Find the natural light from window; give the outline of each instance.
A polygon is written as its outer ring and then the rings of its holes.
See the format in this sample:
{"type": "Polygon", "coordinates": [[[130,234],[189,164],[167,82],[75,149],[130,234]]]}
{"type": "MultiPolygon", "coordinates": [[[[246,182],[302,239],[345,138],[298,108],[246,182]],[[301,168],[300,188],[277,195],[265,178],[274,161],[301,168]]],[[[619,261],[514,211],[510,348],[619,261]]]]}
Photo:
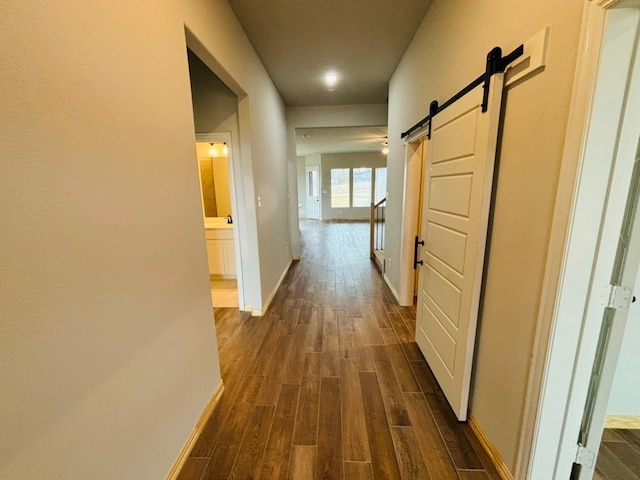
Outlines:
{"type": "Polygon", "coordinates": [[[387,185],[387,168],[385,167],[375,168],[375,187],[374,202],[376,204],[386,197],[387,185]]]}
{"type": "Polygon", "coordinates": [[[331,169],[331,208],[350,208],[350,168],[340,168],[338,169],[331,169]]]}
{"type": "Polygon", "coordinates": [[[372,168],[353,168],[353,207],[369,207],[371,203],[372,183],[372,168]]]}

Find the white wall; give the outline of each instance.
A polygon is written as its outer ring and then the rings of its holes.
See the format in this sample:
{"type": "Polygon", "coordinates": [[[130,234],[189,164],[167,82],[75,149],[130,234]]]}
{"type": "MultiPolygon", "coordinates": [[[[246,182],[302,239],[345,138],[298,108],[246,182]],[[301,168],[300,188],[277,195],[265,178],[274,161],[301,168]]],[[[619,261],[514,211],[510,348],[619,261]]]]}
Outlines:
{"type": "MultiPolygon", "coordinates": [[[[297,163],[297,194],[298,212],[298,216],[302,218],[306,218],[307,214],[306,197],[306,187],[305,156],[298,156],[296,161],[297,163]]],[[[292,231],[298,226],[294,223],[292,223],[292,231]]]]}
{"type": "Polygon", "coordinates": [[[195,131],[200,134],[209,133],[230,132],[234,138],[238,136],[238,96],[216,76],[207,65],[202,62],[193,52],[188,51],[189,72],[193,104],[195,131]]]}
{"type": "Polygon", "coordinates": [[[334,127],[373,126],[386,125],[388,112],[387,104],[377,104],[373,105],[353,105],[302,107],[288,107],[286,111],[287,121],[287,149],[289,161],[289,189],[291,193],[291,204],[294,208],[290,208],[291,242],[293,256],[300,257],[300,243],[298,210],[299,198],[301,194],[296,187],[297,167],[297,158],[295,136],[295,128],[334,127]]]}
{"type": "Polygon", "coordinates": [[[4,390],[0,398],[0,477],[20,479],[138,478],[157,479],[165,476],[220,381],[220,376],[208,278],[185,42],[185,24],[222,73],[217,75],[244,97],[239,108],[244,191],[257,218],[255,232],[265,250],[260,252],[261,282],[268,293],[287,262],[272,246],[288,242],[286,215],[274,213],[286,211],[286,138],[283,105],[226,1],[208,0],[118,2],[66,0],[56,2],[26,1],[0,3],[0,65],[0,102],[2,106],[0,180],[0,382],[4,390]],[[255,208],[254,191],[248,191],[256,174],[255,190],[265,197],[262,210],[255,208]]]}
{"type": "MultiPolygon", "coordinates": [[[[619,357],[607,411],[607,415],[626,416],[640,416],[640,383],[637,378],[640,371],[640,302],[636,301],[630,307],[622,346],[619,357]]],[[[636,291],[640,291],[640,271],[635,281],[636,291]]]]}
{"type": "Polygon", "coordinates": [[[393,260],[386,273],[394,287],[398,288],[404,157],[404,149],[400,134],[425,116],[432,100],[444,101],[484,71],[486,54],[495,46],[500,46],[507,53],[548,25],[551,29],[547,65],[543,72],[512,87],[507,93],[505,101],[504,126],[501,139],[499,176],[483,309],[479,328],[471,403],[472,413],[511,469],[515,467],[523,415],[535,325],[569,106],[583,3],[577,0],[546,0],[535,2],[520,0],[435,0],[390,81],[387,228],[385,252],[393,260]]]}
{"type": "Polygon", "coordinates": [[[304,157],[305,161],[305,167],[320,166],[322,165],[322,154],[309,154],[304,157]]]}

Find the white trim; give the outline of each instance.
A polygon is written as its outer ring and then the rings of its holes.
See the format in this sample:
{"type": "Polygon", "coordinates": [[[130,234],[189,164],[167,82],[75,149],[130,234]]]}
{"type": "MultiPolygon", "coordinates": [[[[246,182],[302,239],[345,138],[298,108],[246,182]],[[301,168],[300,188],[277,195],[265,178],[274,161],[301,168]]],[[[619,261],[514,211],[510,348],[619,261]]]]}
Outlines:
{"type": "Polygon", "coordinates": [[[242,235],[244,228],[240,220],[243,216],[239,208],[238,195],[238,185],[240,181],[235,173],[241,171],[239,155],[236,154],[232,141],[232,136],[231,132],[216,132],[214,133],[206,133],[196,134],[196,142],[225,142],[228,148],[227,161],[229,170],[231,201],[233,213],[234,229],[234,244],[236,263],[236,272],[238,291],[238,297],[239,309],[244,311],[245,307],[244,277],[242,256],[243,248],[242,235]]]}
{"type": "Polygon", "coordinates": [[[411,136],[409,140],[405,140],[404,169],[401,228],[401,237],[399,261],[398,265],[399,273],[399,288],[396,297],[400,305],[412,305],[415,288],[415,271],[413,267],[413,248],[415,236],[421,234],[418,232],[420,204],[423,200],[424,192],[420,196],[421,188],[423,163],[425,158],[426,140],[422,142],[426,135],[426,128],[423,127],[411,136]]]}
{"type": "MultiPolygon", "coordinates": [[[[526,478],[531,478],[536,446],[540,434],[538,425],[544,391],[543,375],[549,359],[547,338],[551,338],[556,306],[556,299],[564,267],[570,219],[572,213],[580,160],[583,156],[584,138],[591,111],[591,105],[595,84],[604,19],[604,12],[586,0],[583,13],[581,37],[579,46],[574,85],[569,112],[565,145],[562,158],[546,263],[538,311],[527,389],[523,421],[515,473],[519,479],[526,470],[530,471],[526,478]]],[[[540,439],[543,443],[547,440],[540,439]]]]}
{"type": "Polygon", "coordinates": [[[620,171],[612,176],[615,185],[609,185],[618,134],[618,127],[624,105],[625,89],[615,82],[626,81],[630,65],[617,64],[598,66],[610,56],[601,55],[607,17],[606,9],[620,4],[616,2],[586,2],[579,54],[562,165],[536,333],[533,358],[528,385],[526,410],[516,473],[518,479],[527,468],[527,479],[568,479],[574,459],[577,437],[595,353],[593,338],[597,336],[599,329],[590,328],[586,322],[602,320],[602,305],[599,312],[594,304],[599,302],[598,295],[589,295],[611,275],[611,241],[603,247],[600,232],[619,232],[622,212],[602,224],[606,206],[618,208],[621,195],[625,200],[628,186],[618,185],[620,171]],[[615,190],[618,199],[608,195],[615,190]],[[531,450],[530,463],[526,455],[531,450]]]}
{"type": "Polygon", "coordinates": [[[383,276],[383,278],[394,296],[396,300],[399,304],[399,295],[397,291],[393,286],[390,280],[386,274],[386,272],[383,276]]]}
{"type": "Polygon", "coordinates": [[[287,265],[283,271],[280,277],[275,286],[272,290],[269,296],[261,309],[251,310],[253,316],[263,316],[267,311],[275,295],[286,275],[294,259],[290,259],[287,265]]]}
{"type": "MultiPolygon", "coordinates": [[[[640,60],[636,52],[640,20],[640,9],[619,9],[608,13],[602,70],[599,81],[613,77],[617,82],[613,85],[617,90],[615,95],[609,87],[602,102],[606,107],[598,104],[598,93],[595,102],[598,112],[594,119],[613,108],[617,115],[609,127],[615,135],[612,152],[612,163],[603,219],[601,226],[594,272],[580,339],[579,352],[575,365],[570,397],[566,415],[560,452],[561,459],[568,457],[575,449],[575,437],[583,422],[584,410],[588,398],[592,407],[587,429],[588,433],[584,445],[590,451],[598,451],[617,360],[622,343],[628,312],[628,308],[615,308],[610,323],[610,330],[602,363],[599,384],[594,394],[589,392],[593,368],[599,347],[605,305],[600,298],[600,293],[610,283],[616,262],[621,229],[624,221],[640,133],[640,60]],[[615,104],[618,94],[623,98],[620,105],[615,104]],[[608,58],[616,58],[616,63],[611,62],[608,58]]],[[[640,226],[637,215],[628,245],[627,258],[620,264],[622,276],[620,284],[631,289],[635,281],[640,249],[640,226]]],[[[582,468],[580,479],[592,478],[593,466],[587,465],[582,468]]],[[[602,142],[591,130],[588,144],[596,143],[599,148],[602,142]]],[[[601,153],[595,161],[603,161],[601,153]]]]}
{"type": "Polygon", "coordinates": [[[224,385],[221,380],[214,393],[202,413],[196,425],[192,431],[166,477],[166,480],[176,480],[190,453],[219,401],[224,391],[224,385]]]}
{"type": "Polygon", "coordinates": [[[550,27],[547,26],[523,43],[523,55],[508,65],[505,80],[505,88],[522,80],[533,75],[543,69],[546,63],[546,58],[550,31],[550,27]],[[519,64],[523,66],[518,68],[519,64]]]}
{"type": "Polygon", "coordinates": [[[414,143],[414,142],[418,141],[427,136],[428,128],[426,124],[425,126],[421,127],[415,131],[409,136],[404,139],[404,142],[405,146],[410,143],[414,143]]]}

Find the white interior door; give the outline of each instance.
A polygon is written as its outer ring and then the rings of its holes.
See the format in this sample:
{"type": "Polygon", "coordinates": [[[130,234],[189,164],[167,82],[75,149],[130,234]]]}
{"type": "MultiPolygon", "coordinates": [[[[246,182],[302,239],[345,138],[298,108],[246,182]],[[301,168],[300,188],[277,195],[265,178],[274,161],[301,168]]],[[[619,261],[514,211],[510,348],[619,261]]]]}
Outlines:
{"type": "MultiPolygon", "coordinates": [[[[549,322],[540,331],[543,339],[550,335],[540,351],[544,358],[540,393],[530,410],[537,417],[532,432],[531,462],[525,466],[527,478],[562,480],[591,478],[605,412],[601,408],[608,393],[609,370],[619,347],[616,338],[622,327],[624,308],[611,310],[610,303],[625,306],[619,291],[610,298],[611,282],[621,283],[613,274],[626,213],[625,204],[628,196],[640,130],[640,60],[637,36],[640,23],[640,12],[628,2],[591,2],[586,9],[571,115],[559,186],[570,189],[570,195],[559,195],[561,206],[555,211],[560,217],[568,214],[566,231],[561,218],[552,254],[560,263],[558,285],[548,297],[554,303],[549,322]],[[588,397],[592,374],[601,345],[598,340],[605,324],[610,332],[604,362],[597,373],[602,381],[595,397],[588,397]],[[586,449],[578,448],[581,426],[587,428],[587,441],[580,439],[586,449]],[[576,460],[582,464],[580,474],[575,473],[576,460]],[[591,413],[585,418],[585,405],[591,413]]],[[[635,279],[629,277],[629,283],[623,278],[621,284],[630,288],[635,279]]],[[[638,253],[638,245],[632,242],[628,251],[638,253]]]]}
{"type": "Polygon", "coordinates": [[[319,189],[320,191],[319,178],[319,166],[306,167],[306,198],[307,218],[319,220],[320,218],[320,196],[319,189]]]}
{"type": "Polygon", "coordinates": [[[640,152],[636,152],[632,180],[626,209],[621,230],[610,232],[609,237],[618,237],[616,257],[611,276],[611,284],[620,286],[610,297],[609,306],[600,309],[601,325],[583,418],[581,424],[578,442],[586,449],[579,467],[574,467],[574,471],[578,471],[580,475],[571,477],[581,480],[591,480],[595,472],[597,453],[600,447],[611,390],[620,350],[623,340],[633,295],[640,258],[640,212],[638,205],[640,190],[640,152]]]}
{"type": "MultiPolygon", "coordinates": [[[[618,359],[623,340],[634,289],[636,296],[638,287],[635,283],[640,262],[640,148],[640,51],[636,46],[635,58],[628,82],[628,88],[616,148],[610,186],[600,237],[600,248],[597,253],[594,275],[594,283],[586,312],[585,325],[580,347],[580,356],[595,354],[590,376],[585,405],[578,441],[584,448],[585,456],[579,467],[575,466],[573,478],[581,480],[590,480],[594,477],[595,465],[591,459],[596,458],[600,447],[608,404],[618,359]],[[618,286],[610,294],[607,301],[602,299],[602,291],[609,292],[608,284],[618,286]],[[592,326],[587,333],[587,321],[592,326]],[[602,282],[597,278],[601,274],[602,282]]],[[[627,24],[616,24],[627,27],[616,33],[636,41],[639,35],[640,10],[632,12],[615,12],[612,16],[624,15],[627,24]]]]}
{"type": "Polygon", "coordinates": [[[416,340],[456,415],[459,420],[466,420],[470,382],[483,268],[503,82],[503,73],[492,76],[487,111],[483,113],[481,107],[483,92],[481,85],[433,118],[431,139],[427,143],[426,167],[424,177],[421,238],[425,243],[420,252],[421,261],[418,296],[416,340]]]}

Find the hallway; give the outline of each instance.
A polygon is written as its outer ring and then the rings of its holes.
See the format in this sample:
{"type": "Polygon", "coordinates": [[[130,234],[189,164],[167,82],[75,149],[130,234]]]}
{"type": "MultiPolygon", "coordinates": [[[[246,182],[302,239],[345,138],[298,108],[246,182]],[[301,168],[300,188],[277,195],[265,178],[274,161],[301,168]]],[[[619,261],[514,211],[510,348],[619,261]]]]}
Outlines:
{"type": "Polygon", "coordinates": [[[216,308],[215,317],[225,391],[180,474],[180,480],[241,478],[270,479],[382,479],[483,480],[500,478],[468,425],[457,423],[412,337],[416,319],[411,309],[400,307],[368,257],[368,223],[301,222],[302,260],[292,264],[265,317],[253,317],[230,308],[216,308]]]}

